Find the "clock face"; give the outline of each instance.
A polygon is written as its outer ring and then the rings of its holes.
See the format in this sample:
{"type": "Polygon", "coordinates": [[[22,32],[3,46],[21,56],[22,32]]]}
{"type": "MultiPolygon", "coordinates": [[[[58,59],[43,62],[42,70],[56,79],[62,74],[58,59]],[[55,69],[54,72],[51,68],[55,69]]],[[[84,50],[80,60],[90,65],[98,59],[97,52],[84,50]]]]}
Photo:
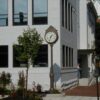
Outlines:
{"type": "Polygon", "coordinates": [[[57,40],[57,34],[53,32],[49,32],[45,34],[45,40],[49,43],[55,43],[57,40]]]}

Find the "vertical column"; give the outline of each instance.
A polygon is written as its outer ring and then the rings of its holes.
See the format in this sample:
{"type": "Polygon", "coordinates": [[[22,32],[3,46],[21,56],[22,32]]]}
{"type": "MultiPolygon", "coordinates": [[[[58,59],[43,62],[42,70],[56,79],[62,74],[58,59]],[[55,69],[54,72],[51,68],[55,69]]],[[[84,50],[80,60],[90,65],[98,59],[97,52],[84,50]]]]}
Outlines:
{"type": "Polygon", "coordinates": [[[51,63],[50,59],[51,57],[51,52],[50,45],[48,45],[48,66],[50,69],[51,63]]]}
{"type": "Polygon", "coordinates": [[[12,1],[14,0],[8,0],[8,26],[12,26],[13,21],[12,23],[13,20],[12,19],[13,17],[12,18],[13,13],[12,15],[13,10],[12,12],[13,8],[13,4],[12,1]]]}
{"type": "Polygon", "coordinates": [[[12,68],[13,66],[13,48],[11,44],[9,46],[8,52],[8,56],[9,68],[12,68]]]}
{"type": "Polygon", "coordinates": [[[28,0],[28,24],[29,26],[32,25],[32,12],[33,14],[32,9],[32,0],[28,0]]]}

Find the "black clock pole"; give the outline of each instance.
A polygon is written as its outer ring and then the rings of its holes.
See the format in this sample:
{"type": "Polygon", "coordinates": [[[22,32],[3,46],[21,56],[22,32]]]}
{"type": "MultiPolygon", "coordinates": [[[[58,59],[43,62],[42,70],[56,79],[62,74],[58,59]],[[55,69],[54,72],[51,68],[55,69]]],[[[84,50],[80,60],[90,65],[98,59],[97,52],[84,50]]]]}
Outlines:
{"type": "Polygon", "coordinates": [[[50,91],[52,92],[54,89],[54,76],[53,63],[53,44],[50,44],[51,52],[51,61],[50,74],[50,91]]]}

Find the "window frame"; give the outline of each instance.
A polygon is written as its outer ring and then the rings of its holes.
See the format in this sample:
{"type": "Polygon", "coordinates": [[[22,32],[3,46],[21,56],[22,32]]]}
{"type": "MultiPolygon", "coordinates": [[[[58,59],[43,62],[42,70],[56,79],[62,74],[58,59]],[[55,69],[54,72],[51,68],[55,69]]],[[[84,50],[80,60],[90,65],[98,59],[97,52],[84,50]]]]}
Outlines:
{"type": "MultiPolygon", "coordinates": [[[[15,6],[14,2],[16,1],[14,0],[12,0],[12,9],[13,7],[12,12],[12,22],[13,26],[21,26],[25,25],[23,26],[28,25],[28,5],[28,0],[27,1],[27,9],[26,7],[27,11],[27,14],[26,12],[27,18],[26,17],[27,20],[25,21],[22,22],[24,23],[19,22],[21,21],[17,22],[13,20],[15,19],[14,16],[15,15],[14,12],[15,7],[13,6],[15,6]]],[[[20,16],[18,19],[20,20],[20,16]]],[[[23,16],[23,20],[25,19],[23,16]]],[[[24,17],[24,12],[23,15],[24,17]]],[[[19,13],[20,13],[20,12],[19,11],[19,13]]]]}
{"type": "Polygon", "coordinates": [[[9,57],[9,49],[8,45],[0,45],[0,47],[6,47],[7,51],[8,52],[0,52],[0,56],[2,53],[3,56],[7,56],[7,65],[5,66],[1,66],[0,64],[0,68],[8,68],[9,61],[8,63],[9,57]]]}
{"type": "MultiPolygon", "coordinates": [[[[0,25],[0,27],[4,26],[2,27],[6,26],[4,27],[8,26],[8,0],[7,1],[7,20],[6,25],[0,25]]],[[[0,19],[4,19],[5,18],[0,18],[0,19]]]]}
{"type": "MultiPolygon", "coordinates": [[[[38,55],[37,57],[39,56],[40,57],[40,55],[43,55],[43,53],[44,53],[44,56],[46,54],[47,57],[46,58],[47,58],[47,62],[42,62],[41,64],[40,62],[37,62],[40,63],[40,65],[39,64],[37,65],[37,64],[34,64],[33,67],[41,67],[42,68],[42,67],[48,67],[48,60],[50,59],[48,58],[49,55],[48,55],[48,44],[42,44],[41,46],[46,46],[47,49],[47,51],[46,51],[47,53],[45,53],[43,52],[41,53],[40,54],[39,53],[37,55],[38,55]],[[43,66],[42,64],[46,64],[46,66],[43,66]],[[39,65],[39,66],[38,65],[39,65]],[[41,65],[42,65],[42,66],[41,65]]],[[[35,58],[35,61],[37,58],[35,58]]],[[[40,49],[41,52],[42,50],[40,49]]],[[[41,48],[41,47],[40,48],[41,48]]],[[[43,48],[42,48],[43,49],[43,48]]],[[[38,51],[39,52],[39,51],[38,51]]]]}
{"type": "Polygon", "coordinates": [[[32,25],[43,25],[47,25],[48,23],[48,0],[47,1],[47,19],[46,23],[40,23],[36,24],[38,23],[35,24],[34,21],[34,0],[32,0],[32,25]]]}

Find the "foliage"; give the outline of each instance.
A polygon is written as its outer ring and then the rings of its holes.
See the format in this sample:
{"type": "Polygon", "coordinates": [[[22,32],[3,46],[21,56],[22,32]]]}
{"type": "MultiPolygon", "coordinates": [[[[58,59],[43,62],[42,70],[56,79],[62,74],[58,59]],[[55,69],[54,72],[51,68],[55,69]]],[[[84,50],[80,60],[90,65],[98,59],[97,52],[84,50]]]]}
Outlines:
{"type": "Polygon", "coordinates": [[[19,88],[20,88],[24,89],[25,85],[25,76],[23,71],[19,73],[19,77],[18,84],[19,88]]]}
{"type": "Polygon", "coordinates": [[[0,87],[0,94],[2,95],[6,95],[11,93],[11,91],[5,88],[0,87]]]}
{"type": "Polygon", "coordinates": [[[2,88],[6,88],[6,85],[9,85],[11,82],[11,77],[10,73],[8,73],[2,72],[0,78],[0,85],[2,88]]]}
{"type": "Polygon", "coordinates": [[[95,40],[95,46],[96,56],[97,54],[100,58],[100,23],[96,23],[96,27],[95,40]]]}
{"type": "Polygon", "coordinates": [[[54,94],[59,94],[60,93],[59,90],[55,89],[52,91],[50,92],[54,94]]]}
{"type": "Polygon", "coordinates": [[[18,53],[19,51],[20,57],[19,55],[19,60],[23,60],[28,61],[30,58],[32,62],[30,63],[33,63],[36,56],[38,52],[38,50],[40,46],[42,43],[42,39],[40,35],[39,33],[38,35],[38,31],[37,33],[36,29],[27,28],[29,29],[25,30],[24,30],[23,34],[18,37],[18,44],[23,48],[17,48],[18,53]]]}
{"type": "Polygon", "coordinates": [[[42,86],[39,84],[38,83],[36,89],[37,87],[37,92],[40,93],[42,92],[42,86]]]}

